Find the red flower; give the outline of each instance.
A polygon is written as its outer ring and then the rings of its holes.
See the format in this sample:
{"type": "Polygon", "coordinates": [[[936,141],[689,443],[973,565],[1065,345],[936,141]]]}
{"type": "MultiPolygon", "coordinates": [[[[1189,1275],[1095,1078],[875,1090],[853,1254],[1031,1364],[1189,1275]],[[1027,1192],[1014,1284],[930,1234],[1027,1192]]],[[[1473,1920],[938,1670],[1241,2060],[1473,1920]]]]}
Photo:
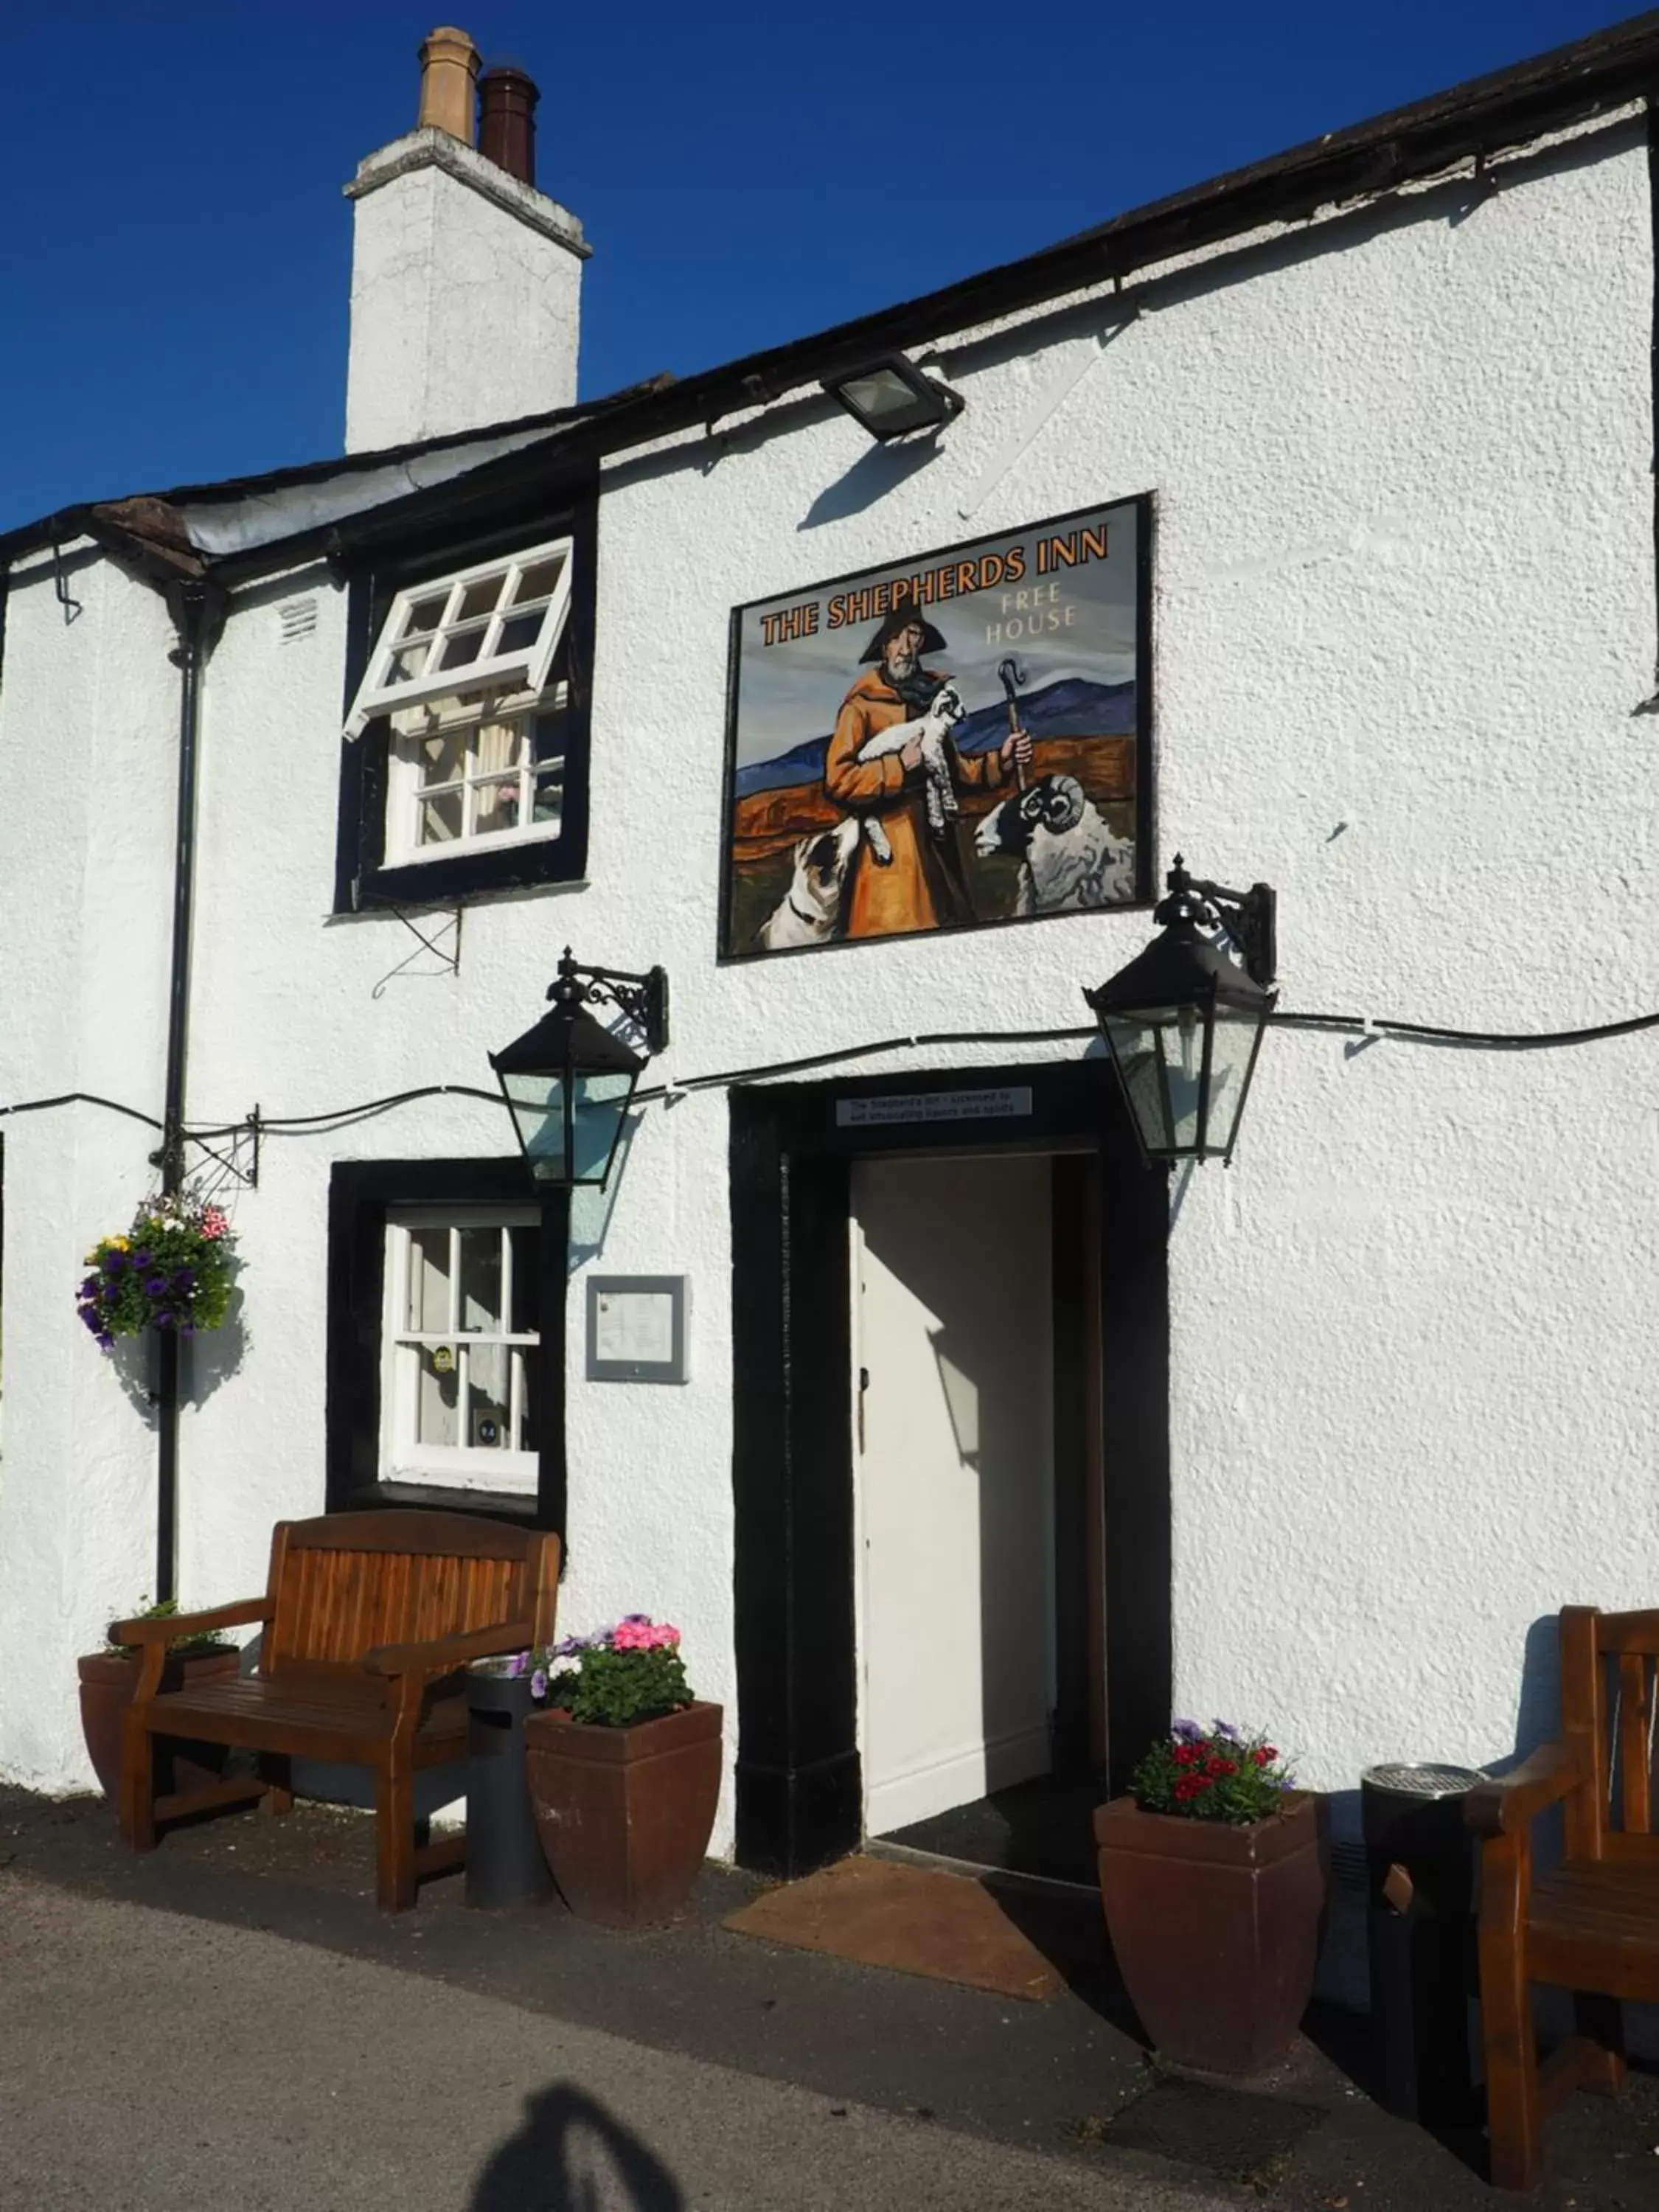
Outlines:
{"type": "Polygon", "coordinates": [[[1205,1761],[1205,1772],[1210,1776],[1215,1778],[1235,1773],[1237,1770],[1236,1762],[1212,1754],[1205,1761]]]}
{"type": "Polygon", "coordinates": [[[1212,1786],[1206,1778],[1188,1774],[1179,1780],[1175,1786],[1175,1797],[1181,1802],[1188,1802],[1212,1786]]]}
{"type": "Polygon", "coordinates": [[[1173,1755],[1175,1763],[1184,1767],[1197,1763],[1202,1755],[1198,1747],[1188,1744],[1183,1744],[1174,1750],[1173,1755]]]}
{"type": "Polygon", "coordinates": [[[1256,1747],[1251,1754],[1254,1764],[1258,1767],[1262,1767],[1271,1763],[1278,1755],[1276,1750],[1272,1747],[1264,1746],[1256,1747]]]}

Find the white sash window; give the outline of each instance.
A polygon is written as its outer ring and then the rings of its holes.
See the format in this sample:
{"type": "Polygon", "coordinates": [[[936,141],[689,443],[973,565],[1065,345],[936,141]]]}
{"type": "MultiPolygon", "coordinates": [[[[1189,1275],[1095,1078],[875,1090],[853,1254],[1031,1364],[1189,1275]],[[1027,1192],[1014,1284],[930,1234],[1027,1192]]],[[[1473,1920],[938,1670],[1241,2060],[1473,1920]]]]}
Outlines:
{"type": "Polygon", "coordinates": [[[571,583],[571,540],[563,538],[398,592],[381,629],[344,727],[347,738],[357,738],[372,717],[422,702],[483,690],[539,695],[544,689],[568,620],[571,583]]]}
{"type": "Polygon", "coordinates": [[[539,1215],[536,1207],[399,1208],[387,1213],[381,1394],[380,1479],[534,1494],[538,1485],[537,1347],[539,1344],[538,1285],[539,1215]]]}

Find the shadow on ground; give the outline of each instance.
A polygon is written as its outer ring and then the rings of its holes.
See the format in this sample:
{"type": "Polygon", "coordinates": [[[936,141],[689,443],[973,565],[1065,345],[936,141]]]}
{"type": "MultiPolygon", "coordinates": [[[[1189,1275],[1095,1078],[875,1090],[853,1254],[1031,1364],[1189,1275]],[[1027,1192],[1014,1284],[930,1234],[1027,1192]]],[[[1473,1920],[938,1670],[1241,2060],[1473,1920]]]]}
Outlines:
{"type": "Polygon", "coordinates": [[[523,2124],[489,2160],[469,2200],[470,2212],[593,2212],[601,2206],[616,2212],[683,2212],[685,2199],[673,2175],[639,2138],[599,2102],[572,2083],[562,2081],[527,2100],[523,2124]]]}

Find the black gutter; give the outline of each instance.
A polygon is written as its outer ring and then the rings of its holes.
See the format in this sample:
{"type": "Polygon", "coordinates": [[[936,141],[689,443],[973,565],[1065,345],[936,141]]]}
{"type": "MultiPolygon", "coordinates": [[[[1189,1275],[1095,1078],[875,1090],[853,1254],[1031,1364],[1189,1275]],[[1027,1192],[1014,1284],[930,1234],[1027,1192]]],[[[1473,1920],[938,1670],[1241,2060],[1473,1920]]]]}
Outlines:
{"type": "MultiPolygon", "coordinates": [[[[179,670],[179,733],[173,886],[173,934],[161,1146],[152,1159],[161,1169],[163,1195],[176,1196],[183,1187],[185,1167],[185,1112],[188,1052],[190,965],[196,849],[197,790],[202,673],[225,614],[225,593],[209,578],[174,580],[165,592],[179,641],[168,657],[179,670]]],[[[156,1399],[158,1436],[155,1593],[158,1602],[175,1596],[179,1397],[179,1340],[174,1330],[158,1331],[159,1365],[156,1399]]]]}

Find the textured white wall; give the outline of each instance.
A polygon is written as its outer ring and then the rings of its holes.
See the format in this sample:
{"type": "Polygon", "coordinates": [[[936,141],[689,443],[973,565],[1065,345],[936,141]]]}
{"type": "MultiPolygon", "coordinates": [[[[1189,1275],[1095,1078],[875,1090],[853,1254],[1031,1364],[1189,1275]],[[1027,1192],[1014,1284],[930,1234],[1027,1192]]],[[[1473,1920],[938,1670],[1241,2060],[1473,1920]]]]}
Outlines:
{"type": "MultiPolygon", "coordinates": [[[[6,614],[7,661],[0,698],[0,945],[6,946],[3,1018],[0,1018],[0,1103],[85,1090],[159,1114],[164,1064],[176,755],[170,743],[177,682],[165,659],[173,633],[159,599],[107,563],[70,560],[60,603],[44,560],[14,575],[6,614]]],[[[142,1192],[156,1133],[87,1106],[5,1119],[4,1389],[0,1473],[0,1759],[8,1775],[52,1789],[85,1773],[75,1716],[75,1654],[100,1645],[105,1624],[154,1587],[154,1443],[148,1425],[146,1353],[106,1358],[74,1316],[83,1252],[100,1232],[119,1226],[142,1192]]]]}
{"type": "Polygon", "coordinates": [[[353,186],[355,220],[345,448],[363,452],[556,409],[576,400],[582,245],[580,226],[568,212],[440,131],[427,129],[395,143],[362,164],[353,186]]]}
{"type": "MultiPolygon", "coordinates": [[[[1176,276],[1102,353],[1103,301],[946,349],[968,406],[933,457],[876,453],[848,419],[816,399],[610,469],[602,507],[590,884],[468,909],[459,976],[379,981],[416,946],[392,915],[330,922],[344,600],[322,572],[267,591],[233,617],[207,682],[191,1115],[301,1114],[425,1082],[488,1080],[484,1055],[535,1012],[558,951],[672,973],[677,1075],[923,1030],[1060,1024],[1147,936],[1144,915],[1098,915],[724,969],[714,963],[728,612],[733,603],[1149,489],[1157,493],[1155,684],[1160,860],[1180,846],[1206,874],[1279,885],[1285,1005],[1498,1028],[1560,1027],[1659,1005],[1659,904],[1649,721],[1655,635],[1649,362],[1653,272],[1644,154],[1626,126],[1522,165],[1479,204],[1442,194],[1261,245],[1176,276]],[[304,589],[320,600],[316,631],[283,646],[276,603],[304,589]]],[[[1178,1198],[1171,1250],[1177,1697],[1183,1708],[1268,1725],[1315,1784],[1343,1790],[1380,1758],[1497,1759],[1514,1746],[1527,1629],[1565,1601],[1653,1601],[1656,1371],[1648,1354],[1659,1152],[1650,1038],[1551,1055],[1471,1054],[1284,1031],[1268,1042],[1235,1169],[1202,1170],[1178,1198]]],[[[154,1443],[71,1316],[74,1261],[143,1190],[144,1132],[91,1115],[8,1125],[7,1452],[0,1514],[0,1769],[58,1787],[83,1779],[68,1659],[108,1602],[149,1572],[154,1443]],[[76,1159],[76,1226],[17,1161],[76,1159]],[[47,1381],[75,1361],[72,1411],[47,1381]]],[[[579,1275],[569,1336],[570,1626],[641,1607],[680,1620],[698,1688],[732,1702],[726,1104],[712,1093],[646,1111],[607,1220],[578,1215],[576,1264],[691,1277],[691,1382],[676,1392],[584,1382],[579,1275]]],[[[271,1519],[321,1505],[325,1195],[330,1160],[507,1150],[495,1109],[445,1099],[332,1135],[274,1138],[236,1218],[248,1263],[248,1340],[239,1371],[202,1396],[183,1431],[182,1589],[205,1603],[258,1586],[271,1519]]],[[[104,647],[123,716],[161,686],[151,740],[111,761],[111,817],[155,811],[148,880],[164,887],[172,699],[159,634],[132,668],[104,647]]],[[[165,934],[94,1003],[112,1026],[98,1088],[159,1098],[165,934]]],[[[57,698],[76,656],[15,601],[0,732],[0,775],[22,775],[15,734],[57,698]]],[[[61,987],[46,979],[8,1095],[67,1082],[61,987]]],[[[9,921],[58,911],[83,939],[92,925],[34,854],[32,896],[3,890],[9,921]]],[[[931,1068],[1029,1056],[997,1046],[871,1062],[931,1068]]]]}

